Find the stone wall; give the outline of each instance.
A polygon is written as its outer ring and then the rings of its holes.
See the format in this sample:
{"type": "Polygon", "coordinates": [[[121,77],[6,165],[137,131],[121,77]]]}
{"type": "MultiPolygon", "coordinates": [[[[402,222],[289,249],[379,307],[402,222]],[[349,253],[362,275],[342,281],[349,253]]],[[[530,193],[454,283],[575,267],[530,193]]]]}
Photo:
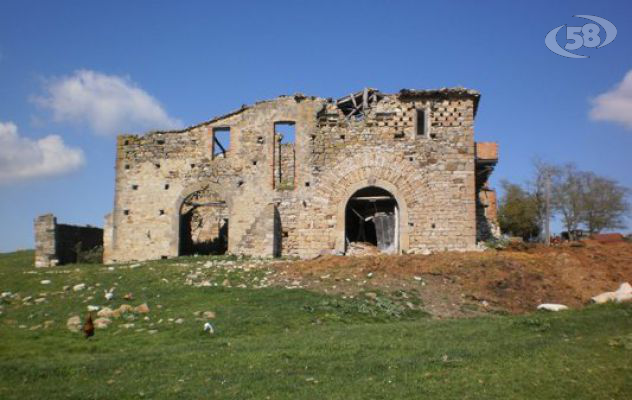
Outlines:
{"type": "Polygon", "coordinates": [[[78,252],[90,250],[103,245],[103,229],[89,226],[78,226],[62,224],[58,224],[56,219],[53,214],[48,214],[37,217],[34,222],[35,242],[35,267],[48,267],[63,264],[73,263],[77,261],[78,252]]]}
{"type": "Polygon", "coordinates": [[[497,208],[496,191],[489,187],[489,178],[498,160],[498,144],[494,142],[478,142],[475,147],[476,153],[476,186],[477,240],[484,241],[499,237],[501,233],[497,218],[497,208]]]}
{"type": "MultiPolygon", "coordinates": [[[[196,192],[211,191],[225,204],[223,219],[228,221],[228,253],[262,256],[288,255],[310,257],[324,252],[345,252],[345,206],[354,192],[368,186],[377,186],[390,192],[398,203],[398,252],[414,252],[474,249],[477,238],[478,167],[475,148],[473,124],[479,97],[477,92],[458,88],[426,91],[405,91],[395,94],[385,94],[372,90],[338,101],[301,95],[285,96],[261,102],[181,131],[151,133],[144,136],[120,136],[117,145],[115,206],[106,227],[105,262],[114,262],[174,257],[181,253],[180,238],[184,200],[196,192]],[[213,156],[213,131],[218,128],[230,128],[230,147],[225,155],[213,156]],[[279,121],[294,123],[296,142],[281,144],[273,126],[279,121]]],[[[210,230],[202,235],[214,235],[210,230]]]]}
{"type": "Polygon", "coordinates": [[[295,186],[295,147],[293,143],[281,143],[280,138],[278,138],[275,150],[276,151],[274,160],[275,166],[275,172],[274,176],[275,182],[275,189],[280,190],[293,190],[295,186]]]}
{"type": "Polygon", "coordinates": [[[56,219],[53,214],[46,214],[36,218],[34,222],[35,244],[35,267],[43,267],[56,266],[59,262],[56,253],[56,219]]]}

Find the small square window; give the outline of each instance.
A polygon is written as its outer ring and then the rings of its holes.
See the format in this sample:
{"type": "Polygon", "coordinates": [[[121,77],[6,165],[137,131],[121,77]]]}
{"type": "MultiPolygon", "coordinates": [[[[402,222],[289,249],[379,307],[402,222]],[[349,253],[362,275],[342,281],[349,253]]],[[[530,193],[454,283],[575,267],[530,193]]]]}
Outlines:
{"type": "Polygon", "coordinates": [[[134,190],[138,190],[139,186],[137,185],[132,185],[132,189],[134,190]]]}
{"type": "Polygon", "coordinates": [[[126,209],[126,210],[123,211],[124,215],[129,215],[130,213],[130,211],[126,209]]]}
{"type": "Polygon", "coordinates": [[[161,215],[161,216],[165,214],[165,211],[161,209],[160,211],[159,209],[159,215],[161,215]]]}
{"type": "Polygon", "coordinates": [[[127,170],[131,169],[130,168],[130,165],[129,164],[125,164],[124,168],[127,170]]]}
{"type": "Polygon", "coordinates": [[[305,182],[305,186],[308,187],[310,186],[310,182],[305,182]]]}
{"type": "Polygon", "coordinates": [[[170,186],[169,184],[165,184],[164,187],[165,190],[167,190],[171,187],[170,186]]]}

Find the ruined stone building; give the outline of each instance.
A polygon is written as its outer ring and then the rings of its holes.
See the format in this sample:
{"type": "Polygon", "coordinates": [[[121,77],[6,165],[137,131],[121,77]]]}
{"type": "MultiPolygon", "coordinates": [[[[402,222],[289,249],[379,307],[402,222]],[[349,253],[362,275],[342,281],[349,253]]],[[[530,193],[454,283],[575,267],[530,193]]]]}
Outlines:
{"type": "Polygon", "coordinates": [[[478,240],[486,239],[497,230],[495,219],[495,194],[486,183],[497,161],[496,143],[474,143],[474,121],[481,95],[476,91],[460,88],[435,90],[403,90],[395,94],[386,94],[374,89],[366,89],[337,100],[300,95],[282,96],[248,106],[183,130],[154,132],[141,136],[126,135],[118,136],[114,210],[106,218],[104,230],[104,259],[106,263],[167,258],[190,254],[239,254],[255,256],[289,256],[310,257],[322,254],[345,254],[358,243],[389,253],[419,253],[433,251],[474,249],[478,240]]]}
{"type": "Polygon", "coordinates": [[[81,253],[99,248],[103,245],[103,229],[90,226],[79,226],[64,224],[58,224],[57,220],[53,214],[46,214],[37,217],[34,222],[35,244],[36,244],[35,255],[35,267],[48,267],[77,262],[81,253]]]}

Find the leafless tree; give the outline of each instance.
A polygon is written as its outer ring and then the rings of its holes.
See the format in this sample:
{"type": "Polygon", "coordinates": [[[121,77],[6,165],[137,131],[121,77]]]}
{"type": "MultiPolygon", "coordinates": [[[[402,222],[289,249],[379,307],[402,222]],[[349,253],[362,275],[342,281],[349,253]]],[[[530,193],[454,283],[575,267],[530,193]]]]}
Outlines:
{"type": "Polygon", "coordinates": [[[583,190],[582,207],[582,221],[590,234],[598,233],[605,229],[614,229],[625,228],[624,218],[630,211],[630,205],[627,199],[629,193],[629,189],[610,179],[598,176],[590,172],[585,172],[581,174],[583,190]]]}
{"type": "Polygon", "coordinates": [[[549,224],[554,213],[559,215],[571,239],[577,239],[577,232],[580,226],[584,226],[590,234],[597,233],[603,230],[625,228],[625,217],[630,214],[632,207],[628,199],[630,190],[613,180],[599,176],[592,172],[581,171],[573,164],[557,165],[546,162],[537,158],[533,161],[534,173],[533,178],[528,184],[529,195],[533,200],[536,212],[541,241],[548,243],[550,236],[549,224]]]}
{"type": "Polygon", "coordinates": [[[563,223],[569,235],[570,239],[574,240],[577,239],[576,232],[583,221],[585,192],[584,178],[583,177],[584,172],[580,171],[572,164],[567,164],[560,168],[559,178],[552,187],[552,202],[553,206],[561,215],[563,223]]]}
{"type": "Polygon", "coordinates": [[[552,202],[552,193],[553,187],[559,180],[561,173],[560,167],[537,158],[533,160],[534,172],[534,179],[529,184],[531,193],[534,200],[537,213],[537,221],[540,231],[540,240],[548,244],[550,240],[550,230],[549,226],[554,210],[552,202]]]}

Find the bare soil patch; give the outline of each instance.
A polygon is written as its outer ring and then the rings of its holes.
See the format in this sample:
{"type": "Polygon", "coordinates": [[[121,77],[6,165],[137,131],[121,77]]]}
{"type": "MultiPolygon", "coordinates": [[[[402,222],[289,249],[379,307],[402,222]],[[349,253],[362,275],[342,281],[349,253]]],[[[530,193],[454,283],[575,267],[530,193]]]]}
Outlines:
{"type": "Polygon", "coordinates": [[[590,298],[602,292],[614,290],[623,282],[632,281],[632,243],[623,242],[602,244],[596,241],[585,241],[579,244],[566,244],[550,247],[535,245],[522,245],[512,249],[457,253],[440,253],[429,255],[410,255],[392,256],[382,255],[358,257],[324,256],[312,260],[274,263],[270,266],[278,271],[273,278],[278,284],[299,286],[313,290],[350,296],[359,296],[377,291],[387,293],[405,292],[420,299],[424,310],[437,317],[453,317],[472,316],[490,312],[507,312],[515,314],[532,311],[541,303],[560,303],[576,309],[589,302],[590,298]]]}

